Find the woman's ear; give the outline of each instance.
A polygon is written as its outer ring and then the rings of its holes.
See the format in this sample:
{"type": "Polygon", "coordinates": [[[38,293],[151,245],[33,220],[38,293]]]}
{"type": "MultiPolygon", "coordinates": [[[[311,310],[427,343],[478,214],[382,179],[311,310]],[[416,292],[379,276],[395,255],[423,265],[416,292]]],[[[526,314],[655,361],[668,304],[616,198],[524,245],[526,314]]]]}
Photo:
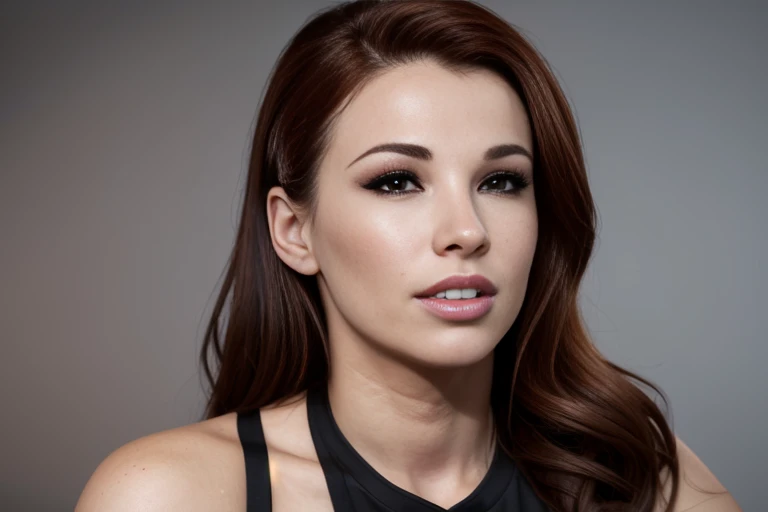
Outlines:
{"type": "Polygon", "coordinates": [[[301,274],[308,275],[313,275],[317,273],[319,268],[311,249],[311,245],[305,240],[306,220],[302,217],[300,209],[296,207],[287,195],[282,187],[272,187],[268,193],[266,202],[268,221],[272,244],[277,254],[284,263],[301,274]]]}

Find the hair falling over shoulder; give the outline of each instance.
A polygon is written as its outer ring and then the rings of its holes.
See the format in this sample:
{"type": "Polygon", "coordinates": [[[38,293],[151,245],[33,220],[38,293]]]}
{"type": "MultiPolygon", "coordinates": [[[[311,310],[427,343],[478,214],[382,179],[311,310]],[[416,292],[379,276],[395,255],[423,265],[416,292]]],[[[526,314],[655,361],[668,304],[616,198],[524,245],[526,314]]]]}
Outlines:
{"type": "Polygon", "coordinates": [[[265,204],[269,188],[280,185],[294,202],[312,212],[315,204],[315,176],[335,117],[368,80],[392,67],[426,58],[458,72],[480,68],[490,69],[505,78],[524,103],[532,127],[539,234],[524,304],[514,324],[496,347],[492,398],[498,439],[540,496],[554,511],[653,511],[662,492],[662,471],[672,474],[672,493],[666,510],[673,508],[679,481],[675,437],[661,409],[637,386],[642,383],[657,392],[669,408],[663,392],[647,380],[605,360],[591,342],[578,306],[577,293],[593,248],[597,218],[589,187],[577,126],[564,95],[548,65],[517,29],[488,9],[469,1],[410,0],[344,2],[311,17],[284,49],[272,71],[260,107],[254,131],[244,200],[235,243],[202,347],[201,362],[211,387],[205,417],[249,410],[286,399],[328,378],[327,330],[315,276],[299,275],[280,260],[272,246],[265,204]]]}

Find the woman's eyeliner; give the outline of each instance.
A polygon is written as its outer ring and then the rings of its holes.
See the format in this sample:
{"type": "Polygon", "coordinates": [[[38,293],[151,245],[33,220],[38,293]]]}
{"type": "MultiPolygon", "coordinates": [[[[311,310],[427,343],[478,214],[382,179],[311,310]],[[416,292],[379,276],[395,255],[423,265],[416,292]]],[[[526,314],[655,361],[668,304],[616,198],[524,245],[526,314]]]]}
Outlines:
{"type": "MultiPolygon", "coordinates": [[[[364,189],[370,190],[379,195],[392,196],[406,195],[420,190],[416,188],[401,190],[383,190],[382,187],[386,185],[391,189],[392,184],[397,183],[410,182],[419,187],[420,187],[420,182],[417,176],[411,171],[403,169],[386,172],[378,176],[363,186],[364,189]]],[[[484,181],[483,184],[490,182],[500,183],[504,184],[504,188],[500,189],[489,189],[492,193],[504,195],[518,195],[529,185],[529,181],[526,175],[520,170],[504,170],[491,173],[484,181]],[[507,190],[506,182],[512,183],[512,188],[507,190]]]]}

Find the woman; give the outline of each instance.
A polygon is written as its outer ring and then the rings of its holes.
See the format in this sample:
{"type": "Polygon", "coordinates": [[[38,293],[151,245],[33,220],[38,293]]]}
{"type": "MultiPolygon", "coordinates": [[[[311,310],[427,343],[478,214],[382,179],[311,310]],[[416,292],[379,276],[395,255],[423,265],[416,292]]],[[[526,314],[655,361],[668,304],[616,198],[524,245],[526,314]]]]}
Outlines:
{"type": "Polygon", "coordinates": [[[296,35],[279,59],[259,111],[241,220],[228,271],[206,337],[202,360],[212,388],[205,421],[138,439],[111,454],[94,473],[78,503],[78,511],[145,510],[321,511],[328,510],[487,511],[538,510],[734,511],[740,508],[705,465],[674,435],[661,410],[635,383],[653,384],[606,361],[591,344],[576,305],[579,284],[590,257],[595,235],[595,216],[576,127],[563,93],[542,58],[510,25],[486,9],[467,1],[345,2],[314,17],[296,35]],[[226,305],[226,330],[222,341],[218,334],[226,305]],[[209,368],[208,351],[213,350],[216,368],[209,368]]]}

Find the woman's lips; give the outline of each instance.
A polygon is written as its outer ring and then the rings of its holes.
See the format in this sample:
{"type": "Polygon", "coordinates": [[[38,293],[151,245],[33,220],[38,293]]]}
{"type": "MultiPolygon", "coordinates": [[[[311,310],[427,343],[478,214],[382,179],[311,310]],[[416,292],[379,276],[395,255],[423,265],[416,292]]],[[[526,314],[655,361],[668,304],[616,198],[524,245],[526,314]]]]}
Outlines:
{"type": "Polygon", "coordinates": [[[454,321],[464,321],[473,320],[481,317],[489,312],[495,299],[495,295],[483,295],[469,299],[440,299],[432,297],[416,297],[429,312],[443,319],[454,321]]]}
{"type": "Polygon", "coordinates": [[[493,295],[497,293],[497,289],[490,280],[479,274],[474,274],[470,275],[456,275],[450,276],[434,284],[416,295],[418,298],[435,296],[439,292],[451,289],[474,289],[478,290],[484,295],[493,295]]]}

